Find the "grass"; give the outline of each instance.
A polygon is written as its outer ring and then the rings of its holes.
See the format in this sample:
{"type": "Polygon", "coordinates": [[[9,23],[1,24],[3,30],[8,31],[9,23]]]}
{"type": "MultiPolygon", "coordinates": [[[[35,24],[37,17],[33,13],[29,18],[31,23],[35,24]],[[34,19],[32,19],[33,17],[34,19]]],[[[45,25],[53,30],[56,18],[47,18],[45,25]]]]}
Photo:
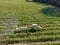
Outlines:
{"type": "MultiPolygon", "coordinates": [[[[15,1],[17,0],[10,0],[11,1],[5,0],[7,1],[1,0],[0,3],[0,15],[1,19],[3,17],[7,18],[6,17],[12,18],[15,17],[17,17],[19,21],[18,20],[19,24],[32,24],[33,23],[42,24],[40,25],[45,24],[53,23],[54,24],[55,23],[56,24],[60,22],[58,21],[53,22],[55,21],[53,20],[56,20],[56,18],[59,18],[60,13],[58,12],[60,11],[55,10],[55,7],[50,5],[44,4],[38,4],[35,2],[28,2],[25,0],[22,1],[20,0],[15,1]],[[14,3],[12,2],[14,1],[14,3]],[[1,4],[1,2],[2,2],[2,3],[1,4]],[[58,13],[55,13],[56,12],[58,13]],[[52,14],[51,15],[51,13],[52,13],[52,14]],[[56,16],[55,17],[55,15],[56,15],[56,16]],[[53,19],[53,17],[54,17],[54,18],[53,19]],[[47,19],[48,18],[50,19],[47,19]],[[28,20],[27,21],[27,19],[28,19],[28,20]]],[[[60,19],[57,19],[58,20],[60,19]]]]}
{"type": "MultiPolygon", "coordinates": [[[[11,34],[11,35],[8,35],[9,34],[5,35],[5,36],[9,37],[9,39],[4,39],[2,42],[7,42],[7,40],[8,40],[8,42],[11,42],[11,40],[13,40],[12,42],[14,42],[14,39],[16,42],[23,41],[24,42],[24,41],[31,41],[31,42],[34,42],[34,41],[40,41],[41,42],[41,41],[53,41],[53,40],[60,40],[60,10],[57,9],[55,6],[52,6],[47,4],[43,4],[43,3],[37,3],[37,2],[28,2],[26,0],[0,0],[0,18],[17,18],[18,19],[18,24],[20,28],[20,26],[25,24],[25,25],[30,25],[34,23],[36,23],[42,26],[42,29],[41,28],[39,32],[34,32],[34,33],[21,33],[21,34],[11,34]],[[33,38],[34,36],[35,38],[33,38]],[[20,40],[20,39],[22,39],[20,40]],[[42,38],[43,37],[43,38],[42,38]],[[16,39],[16,40],[15,39],[16,39]]],[[[3,30],[0,30],[0,32],[3,32],[3,30]]],[[[48,45],[48,44],[42,44],[42,45],[48,45]]],[[[54,45],[54,44],[49,44],[49,45],[54,45]]],[[[57,45],[59,45],[57,44],[57,45]]],[[[1,23],[0,23],[1,24],[1,23]]],[[[4,36],[4,35],[3,35],[4,36]]],[[[1,41],[1,40],[0,40],[1,41]]],[[[38,44],[39,45],[39,44],[38,44]]]]}

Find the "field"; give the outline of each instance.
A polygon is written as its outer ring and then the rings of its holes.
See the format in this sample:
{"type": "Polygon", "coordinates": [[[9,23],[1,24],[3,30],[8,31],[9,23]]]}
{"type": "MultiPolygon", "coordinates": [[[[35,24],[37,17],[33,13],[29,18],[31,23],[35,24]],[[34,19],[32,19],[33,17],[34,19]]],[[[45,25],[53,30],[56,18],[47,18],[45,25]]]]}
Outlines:
{"type": "MultiPolygon", "coordinates": [[[[8,34],[1,37],[6,37],[6,39],[0,40],[0,42],[4,43],[9,42],[7,43],[12,43],[16,42],[14,43],[23,42],[45,42],[52,41],[58,41],[59,39],[59,42],[60,42],[60,9],[57,8],[57,7],[50,5],[37,2],[28,2],[25,0],[0,0],[0,18],[8,18],[6,17],[11,18],[17,18],[18,20],[18,27],[22,25],[30,25],[35,23],[41,25],[42,26],[42,30],[41,28],[39,32],[29,33],[14,34],[9,34],[8,36],[8,34]]],[[[60,43],[56,42],[53,44],[54,43],[50,44],[46,43],[47,44],[40,44],[40,45],[60,45],[60,43]]]]}

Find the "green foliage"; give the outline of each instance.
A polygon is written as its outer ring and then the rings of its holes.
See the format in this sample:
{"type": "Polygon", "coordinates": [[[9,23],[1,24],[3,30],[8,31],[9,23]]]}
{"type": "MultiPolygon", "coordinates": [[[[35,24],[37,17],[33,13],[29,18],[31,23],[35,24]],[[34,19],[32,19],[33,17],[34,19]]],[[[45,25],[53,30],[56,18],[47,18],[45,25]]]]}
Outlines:
{"type": "MultiPolygon", "coordinates": [[[[39,42],[49,41],[60,40],[60,11],[56,8],[53,6],[45,4],[39,3],[39,4],[36,2],[26,2],[26,0],[0,0],[0,18],[7,18],[8,17],[13,18],[15,15],[18,19],[18,22],[19,28],[20,26],[25,24],[30,25],[35,23],[41,25],[42,27],[41,31],[40,29],[34,29],[32,28],[25,31],[19,32],[21,31],[14,31],[20,34],[16,34],[4,35],[8,37],[8,39],[6,38],[7,39],[2,39],[2,42],[0,39],[0,42],[4,43],[9,42],[7,43],[12,43],[17,42],[15,43],[22,42],[27,42],[25,41],[30,42],[34,42],[41,41],[39,42]],[[33,32],[35,33],[30,33],[33,32]]],[[[59,45],[60,43],[58,44],[40,44],[43,45],[59,45]]],[[[0,32],[3,32],[2,29],[0,32]]]]}
{"type": "Polygon", "coordinates": [[[19,43],[19,40],[15,39],[16,40],[10,39],[9,40],[7,39],[5,40],[0,41],[2,43],[19,43]]]}
{"type": "Polygon", "coordinates": [[[45,36],[47,35],[43,36],[35,37],[32,36],[28,38],[29,37],[20,38],[16,39],[18,38],[12,38],[8,39],[0,40],[0,43],[6,43],[6,42],[10,43],[14,43],[25,42],[43,42],[50,41],[59,40],[60,38],[60,36],[59,35],[51,36],[45,36]]]}

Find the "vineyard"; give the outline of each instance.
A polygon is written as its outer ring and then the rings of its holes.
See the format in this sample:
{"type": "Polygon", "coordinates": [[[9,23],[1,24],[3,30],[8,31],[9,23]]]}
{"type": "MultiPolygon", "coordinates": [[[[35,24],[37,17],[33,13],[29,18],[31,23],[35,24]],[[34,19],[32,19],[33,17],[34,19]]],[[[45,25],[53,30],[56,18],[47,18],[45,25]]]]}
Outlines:
{"type": "MultiPolygon", "coordinates": [[[[43,3],[37,2],[29,2],[26,0],[0,0],[0,21],[2,20],[2,18],[6,19],[4,18],[8,19],[7,18],[11,19],[15,20],[13,19],[18,19],[17,22],[17,27],[25,26],[25,25],[29,26],[27,30],[20,32],[19,31],[21,30],[16,30],[20,33],[13,34],[8,32],[8,31],[12,31],[10,32],[14,31],[14,29],[12,30],[11,29],[1,30],[1,25],[5,23],[4,22],[3,20],[2,23],[0,22],[0,39],[0,43],[4,44],[7,43],[9,44],[14,43],[23,43],[21,42],[26,43],[31,43],[31,42],[35,44],[27,44],[30,45],[60,45],[59,41],[60,43],[60,8],[58,8],[55,6],[43,3]],[[29,31],[33,29],[30,29],[32,24],[37,24],[43,27],[41,28],[43,29],[37,29],[36,32],[33,32],[29,31]],[[33,42],[41,42],[37,44],[36,44],[33,42]],[[2,35],[2,32],[6,32],[4,33],[2,35]],[[55,43],[50,43],[53,42],[55,43]]],[[[3,28],[7,27],[8,26],[3,26],[3,28]]],[[[10,20],[9,22],[11,22],[10,20]]],[[[13,20],[12,22],[14,22],[13,20]]]]}

